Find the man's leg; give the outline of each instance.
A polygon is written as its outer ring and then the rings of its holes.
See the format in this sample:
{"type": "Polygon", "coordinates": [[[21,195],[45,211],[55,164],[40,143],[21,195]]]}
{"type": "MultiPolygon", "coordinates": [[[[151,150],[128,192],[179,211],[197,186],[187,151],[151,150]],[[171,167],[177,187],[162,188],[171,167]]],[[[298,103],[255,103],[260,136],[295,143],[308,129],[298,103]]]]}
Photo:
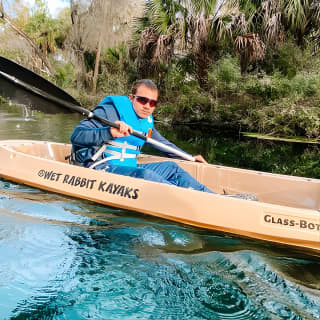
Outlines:
{"type": "Polygon", "coordinates": [[[109,165],[109,163],[107,167],[104,171],[121,175],[123,175],[137,178],[144,179],[156,182],[165,183],[171,185],[172,185],[172,183],[168,181],[163,177],[157,173],[155,171],[140,167],[135,167],[116,165],[109,165]]]}
{"type": "Polygon", "coordinates": [[[213,193],[212,191],[202,184],[195,179],[178,165],[172,161],[166,161],[164,162],[158,162],[138,165],[138,167],[146,169],[151,170],[156,173],[164,179],[174,185],[186,188],[191,188],[197,190],[206,192],[213,193]]]}

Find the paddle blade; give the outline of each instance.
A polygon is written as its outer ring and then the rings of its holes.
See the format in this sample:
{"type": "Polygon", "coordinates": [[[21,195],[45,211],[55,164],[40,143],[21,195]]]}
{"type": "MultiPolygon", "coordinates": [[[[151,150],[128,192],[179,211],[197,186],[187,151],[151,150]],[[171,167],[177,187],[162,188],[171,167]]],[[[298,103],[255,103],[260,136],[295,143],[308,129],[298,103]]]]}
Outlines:
{"type": "Polygon", "coordinates": [[[10,81],[5,78],[0,74],[0,96],[1,96],[9,100],[12,104],[25,106],[33,110],[35,110],[50,114],[62,113],[61,109],[62,110],[69,113],[73,111],[63,108],[55,103],[53,103],[47,99],[42,98],[41,96],[37,95],[10,81]]]}
{"type": "Polygon", "coordinates": [[[48,113],[69,113],[78,112],[65,105],[67,104],[80,106],[80,105],[73,97],[44,78],[16,63],[6,58],[0,56],[0,95],[11,100],[14,103],[22,104],[32,108],[38,110],[48,113]]]}

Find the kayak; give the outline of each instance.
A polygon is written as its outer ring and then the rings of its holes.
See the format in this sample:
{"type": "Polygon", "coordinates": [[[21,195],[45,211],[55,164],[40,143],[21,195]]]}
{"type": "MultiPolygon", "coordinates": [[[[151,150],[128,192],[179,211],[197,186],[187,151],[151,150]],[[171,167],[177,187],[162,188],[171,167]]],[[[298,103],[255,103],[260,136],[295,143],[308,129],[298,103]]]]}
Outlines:
{"type": "MultiPolygon", "coordinates": [[[[67,159],[72,145],[45,141],[19,140],[2,140],[0,144],[0,177],[12,181],[52,192],[95,202],[104,205],[126,209],[202,228],[293,247],[315,255],[320,254],[320,180],[307,178],[283,175],[181,160],[170,160],[175,161],[199,181],[218,194],[213,194],[105,172],[69,164],[67,159]],[[257,197],[256,201],[230,196],[236,194],[249,194],[257,197]]],[[[163,157],[141,154],[138,163],[146,163],[169,160],[163,157]]]]}

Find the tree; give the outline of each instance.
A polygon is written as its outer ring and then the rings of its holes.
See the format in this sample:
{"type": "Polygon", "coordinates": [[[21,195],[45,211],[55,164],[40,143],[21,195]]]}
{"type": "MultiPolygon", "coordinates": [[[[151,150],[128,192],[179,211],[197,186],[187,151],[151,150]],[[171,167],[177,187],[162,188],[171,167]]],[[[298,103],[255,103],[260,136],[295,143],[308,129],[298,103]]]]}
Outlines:
{"type": "Polygon", "coordinates": [[[52,75],[52,68],[47,58],[40,49],[37,44],[32,37],[29,36],[23,29],[24,26],[21,27],[13,18],[9,17],[4,10],[3,6],[1,1],[0,11],[1,9],[0,14],[1,18],[7,26],[8,26],[13,30],[27,42],[33,49],[37,57],[41,60],[42,64],[42,70],[50,75],[52,75]]]}
{"type": "Polygon", "coordinates": [[[244,33],[238,35],[235,43],[236,49],[240,55],[242,71],[245,71],[248,65],[254,61],[263,60],[265,50],[277,50],[284,42],[287,38],[292,38],[300,48],[304,48],[307,42],[311,41],[317,46],[320,42],[320,2],[317,0],[253,0],[249,1],[245,0],[238,0],[237,5],[239,9],[238,14],[238,18],[241,14],[245,16],[246,26],[244,33]],[[250,38],[253,33],[255,38],[250,38]]]}
{"type": "Polygon", "coordinates": [[[58,27],[56,21],[49,16],[47,5],[45,0],[35,0],[35,8],[33,13],[30,18],[25,28],[26,33],[28,33],[35,41],[45,57],[47,58],[48,53],[55,53],[55,40],[58,34],[58,27]]]}
{"type": "Polygon", "coordinates": [[[265,56],[265,44],[260,40],[259,35],[255,34],[247,34],[242,36],[238,36],[235,41],[235,43],[236,49],[240,56],[240,60],[241,72],[245,72],[249,64],[261,60],[263,60],[265,56]]]}
{"type": "Polygon", "coordinates": [[[136,30],[139,41],[139,46],[136,50],[140,74],[151,74],[159,70],[159,65],[168,63],[179,54],[190,57],[192,63],[195,67],[195,76],[201,86],[206,87],[208,69],[214,60],[218,58],[220,50],[235,50],[240,56],[242,71],[245,72],[250,64],[263,60],[267,50],[273,50],[277,48],[289,37],[293,37],[298,45],[302,47],[310,40],[320,47],[320,2],[316,0],[148,0],[147,9],[143,18],[139,20],[136,30]],[[163,50],[163,43],[167,44],[167,50],[163,50]]]}
{"type": "Polygon", "coordinates": [[[141,73],[145,73],[148,70],[143,70],[143,66],[146,65],[145,60],[149,60],[157,71],[161,63],[169,63],[174,56],[174,53],[190,57],[195,66],[196,72],[195,76],[202,88],[206,86],[209,66],[212,61],[215,57],[219,41],[225,41],[230,35],[229,25],[230,19],[226,19],[233,7],[233,1],[205,0],[150,0],[147,4],[147,9],[144,18],[139,21],[137,28],[137,33],[140,37],[138,52],[138,63],[141,73]],[[164,43],[167,47],[166,51],[164,48],[164,43]]]}
{"type": "Polygon", "coordinates": [[[95,91],[98,76],[100,55],[105,48],[118,46],[123,42],[127,42],[131,40],[131,36],[132,18],[141,15],[143,8],[144,0],[120,0],[116,1],[104,0],[71,0],[72,34],[70,41],[72,44],[72,49],[75,54],[77,59],[82,67],[80,72],[79,83],[88,82],[93,86],[93,91],[95,91]],[[94,68],[91,66],[87,67],[85,56],[88,53],[95,56],[94,68]]]}

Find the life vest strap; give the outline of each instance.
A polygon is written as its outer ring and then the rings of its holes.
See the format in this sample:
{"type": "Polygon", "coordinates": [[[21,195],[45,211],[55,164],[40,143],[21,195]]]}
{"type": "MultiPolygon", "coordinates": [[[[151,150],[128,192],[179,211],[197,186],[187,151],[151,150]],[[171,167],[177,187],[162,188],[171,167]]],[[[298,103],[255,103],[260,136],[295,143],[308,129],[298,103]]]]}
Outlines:
{"type": "Polygon", "coordinates": [[[121,152],[113,150],[108,149],[107,148],[106,153],[114,155],[110,157],[105,158],[109,160],[120,159],[120,161],[124,161],[124,159],[129,158],[136,158],[137,156],[137,154],[133,154],[125,153],[125,149],[121,149],[121,152]]]}
{"type": "Polygon", "coordinates": [[[106,148],[106,144],[103,144],[98,150],[91,158],[92,161],[95,161],[102,155],[106,148]]]}
{"type": "MultiPolygon", "coordinates": [[[[119,158],[115,156],[111,156],[111,157],[104,158],[96,162],[95,162],[90,166],[89,167],[90,169],[94,169],[95,167],[108,161],[113,159],[117,159],[119,158]]],[[[105,167],[108,168],[108,166],[105,167]]]]}
{"type": "Polygon", "coordinates": [[[117,142],[112,140],[108,140],[107,142],[107,146],[108,145],[119,148],[124,148],[125,146],[125,149],[138,150],[138,147],[136,146],[131,145],[126,142],[126,141],[123,143],[117,142]]]}
{"type": "MultiPolygon", "coordinates": [[[[101,164],[111,160],[116,160],[120,159],[120,161],[123,161],[125,159],[120,157],[122,157],[122,154],[123,153],[112,150],[108,150],[108,153],[113,155],[102,159],[98,161],[93,163],[89,168],[92,169],[101,164]]],[[[135,154],[125,154],[125,158],[135,158],[138,156],[135,154]]]]}

